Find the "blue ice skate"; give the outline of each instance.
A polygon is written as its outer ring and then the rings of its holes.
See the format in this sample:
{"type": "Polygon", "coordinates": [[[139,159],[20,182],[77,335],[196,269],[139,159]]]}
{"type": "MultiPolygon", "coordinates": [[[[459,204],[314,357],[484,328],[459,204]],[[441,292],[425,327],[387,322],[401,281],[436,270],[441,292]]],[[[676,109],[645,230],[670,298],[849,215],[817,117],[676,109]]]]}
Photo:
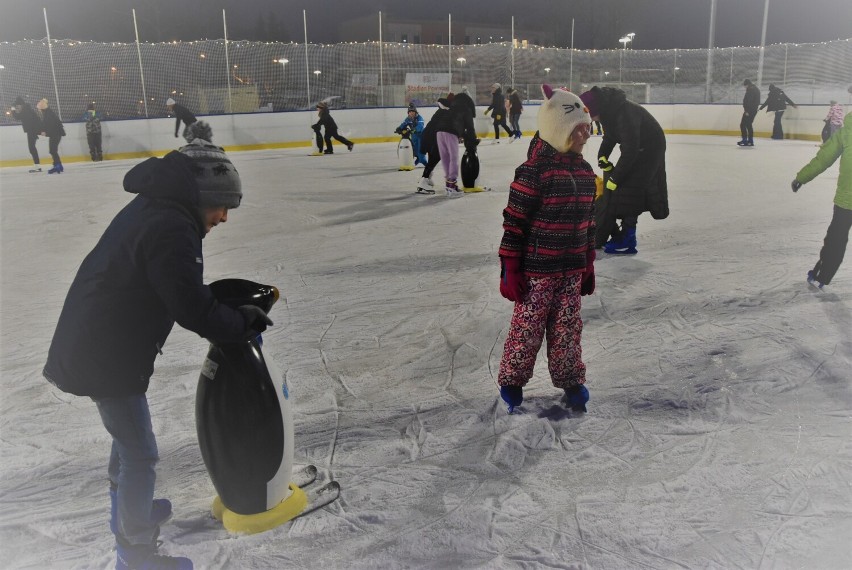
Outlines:
{"type": "Polygon", "coordinates": [[[500,391],[501,397],[507,405],[508,411],[509,414],[513,413],[514,409],[519,406],[520,406],[523,401],[523,389],[519,386],[501,386],[500,391]]]}
{"type": "Polygon", "coordinates": [[[193,564],[190,559],[183,557],[175,557],[158,554],[158,542],[142,545],[133,545],[126,542],[121,537],[116,537],[116,570],[193,570],[193,564]]]}
{"type": "Polygon", "coordinates": [[[813,270],[809,270],[807,276],[807,282],[811,285],[823,291],[825,284],[817,280],[815,277],[813,270]]]}
{"type": "Polygon", "coordinates": [[[578,384],[565,389],[565,393],[561,401],[565,405],[571,408],[572,411],[579,412],[587,412],[586,405],[585,405],[589,400],[589,393],[586,387],[582,384],[578,384]]]}
{"type": "Polygon", "coordinates": [[[621,237],[611,239],[605,244],[604,249],[605,253],[610,254],[637,254],[636,244],[637,246],[636,231],[635,227],[625,230],[621,237]]]}

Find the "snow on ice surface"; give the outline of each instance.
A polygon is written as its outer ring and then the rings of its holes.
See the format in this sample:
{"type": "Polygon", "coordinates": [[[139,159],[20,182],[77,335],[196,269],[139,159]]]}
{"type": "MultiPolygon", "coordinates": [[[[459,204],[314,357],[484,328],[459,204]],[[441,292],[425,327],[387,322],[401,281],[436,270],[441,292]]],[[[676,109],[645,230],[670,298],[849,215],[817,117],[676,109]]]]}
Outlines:
{"type": "MultiPolygon", "coordinates": [[[[344,487],[340,502],[264,534],[233,537],[208,515],[214,491],[201,459],[194,426],[194,391],[207,343],[177,326],[157,363],[149,395],[160,452],[157,493],[174,501],[175,518],[161,529],[165,551],[193,558],[197,568],[589,568],[849,568],[852,551],[852,452],[850,448],[852,292],[850,259],[823,293],[808,287],[804,276],[816,260],[832,211],[837,165],[793,195],[788,183],[817,150],[813,142],[760,140],[754,149],[738,149],[733,138],[670,136],[667,161],[672,216],[664,222],[641,216],[637,257],[601,257],[596,264],[598,291],[583,300],[583,343],[591,399],[586,416],[562,410],[542,353],[520,414],[508,416],[494,383],[512,306],[499,295],[497,250],[509,182],[526,153],[526,142],[480,147],[484,182],[495,190],[454,200],[413,194],[420,171],[397,172],[395,144],[357,145],[354,152],[308,159],[306,149],[230,154],[244,182],[244,204],[204,240],[206,280],[238,277],[279,286],[284,297],[270,314],[276,325],[266,333],[264,349],[285,373],[295,405],[296,464],[316,463],[323,479],[336,478],[344,487]]],[[[57,392],[40,375],[63,298],[80,262],[130,195],[121,190],[122,176],[136,161],[70,164],[60,177],[26,173],[26,168],[2,169],[2,333],[0,543],[4,568],[111,568],[115,561],[108,521],[106,467],[110,442],[91,401],[57,392]]],[[[595,137],[584,153],[593,160],[601,139],[595,137]]]]}

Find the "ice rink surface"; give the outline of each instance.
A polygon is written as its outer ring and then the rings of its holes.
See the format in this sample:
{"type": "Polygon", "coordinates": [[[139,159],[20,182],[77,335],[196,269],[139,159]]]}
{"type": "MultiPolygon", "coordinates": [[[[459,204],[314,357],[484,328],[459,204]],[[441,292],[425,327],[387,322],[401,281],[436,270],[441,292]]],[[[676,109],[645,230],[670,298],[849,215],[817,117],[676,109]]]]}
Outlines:
{"type": "MultiPolygon", "coordinates": [[[[215,491],[201,459],[195,432],[194,395],[207,342],[176,326],[160,358],[148,393],[160,452],[157,494],[173,501],[176,516],[161,529],[165,552],[191,557],[198,569],[330,568],[815,569],[849,569],[852,552],[852,259],[822,293],[809,287],[804,277],[816,260],[832,211],[837,165],[793,195],[788,184],[817,151],[815,142],[759,140],[755,149],[739,149],[731,137],[670,136],[667,160],[671,216],[662,222],[640,217],[638,256],[602,256],[596,263],[597,292],[583,299],[583,344],[591,400],[585,416],[563,410],[541,353],[520,414],[508,416],[496,388],[496,375],[512,307],[497,290],[502,214],[514,168],[525,159],[528,141],[481,146],[482,182],[494,190],[453,200],[413,193],[421,171],[397,172],[395,144],[357,144],[351,154],[338,146],[335,156],[307,157],[308,148],[230,154],[243,179],[244,204],[204,240],[206,281],[235,276],[277,286],[283,291],[263,348],[287,377],[296,415],[296,464],[313,463],[344,487],[339,502],[265,534],[232,536],[208,514],[215,491]]],[[[2,223],[2,382],[0,386],[0,545],[3,568],[113,568],[115,557],[109,528],[106,471],[110,442],[91,401],[57,392],[40,375],[60,309],[75,271],[115,213],[132,198],[121,187],[123,175],[136,161],[68,164],[63,175],[28,174],[26,168],[0,169],[2,223]]],[[[594,137],[583,154],[594,164],[600,137],[594,137]]],[[[434,181],[444,182],[440,164],[434,181]]]]}

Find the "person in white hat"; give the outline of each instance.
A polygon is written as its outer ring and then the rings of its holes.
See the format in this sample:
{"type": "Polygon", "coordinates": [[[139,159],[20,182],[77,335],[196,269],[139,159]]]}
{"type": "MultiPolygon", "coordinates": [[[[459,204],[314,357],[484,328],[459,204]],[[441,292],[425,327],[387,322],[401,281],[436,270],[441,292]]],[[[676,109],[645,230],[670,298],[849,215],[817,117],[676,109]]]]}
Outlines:
{"type": "Polygon", "coordinates": [[[513,136],[513,132],[508,126],[506,122],[506,117],[505,98],[502,92],[502,87],[500,83],[495,83],[491,85],[492,99],[491,105],[483,112],[487,117],[490,113],[493,119],[493,123],[495,134],[495,143],[500,143],[500,127],[504,129],[510,138],[513,136]]]}
{"type": "Polygon", "coordinates": [[[174,134],[174,138],[178,138],[178,134],[180,127],[182,121],[185,125],[183,133],[183,138],[189,142],[191,141],[190,126],[197,121],[195,115],[184,106],[177,103],[172,98],[168,98],[166,102],[168,113],[174,115],[176,119],[174,134]]]}

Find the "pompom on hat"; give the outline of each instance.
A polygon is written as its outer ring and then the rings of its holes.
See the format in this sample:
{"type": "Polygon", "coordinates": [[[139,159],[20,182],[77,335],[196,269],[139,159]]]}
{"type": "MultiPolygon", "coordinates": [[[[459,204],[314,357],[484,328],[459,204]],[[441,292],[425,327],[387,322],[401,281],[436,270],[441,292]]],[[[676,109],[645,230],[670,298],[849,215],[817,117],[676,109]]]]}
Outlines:
{"type": "Polygon", "coordinates": [[[590,90],[581,94],[580,97],[583,103],[587,108],[590,116],[593,117],[599,116],[599,108],[597,98],[594,90],[590,90]]]}
{"type": "Polygon", "coordinates": [[[212,130],[206,122],[198,121],[188,127],[192,138],[191,142],[179,149],[179,152],[193,159],[193,165],[191,169],[199,190],[199,206],[204,207],[225,207],[231,209],[237,208],[240,204],[242,196],[240,176],[222,148],[211,143],[212,137],[212,130]]]}
{"type": "Polygon", "coordinates": [[[168,98],[166,102],[166,105],[169,106],[175,105],[175,100],[171,98],[168,98]]]}
{"type": "Polygon", "coordinates": [[[582,124],[590,124],[591,118],[587,107],[579,96],[565,89],[559,88],[555,89],[544,83],[541,87],[545,99],[539,110],[538,117],[538,125],[539,137],[552,146],[560,153],[567,153],[571,145],[570,137],[575,128],[582,124]]]}

